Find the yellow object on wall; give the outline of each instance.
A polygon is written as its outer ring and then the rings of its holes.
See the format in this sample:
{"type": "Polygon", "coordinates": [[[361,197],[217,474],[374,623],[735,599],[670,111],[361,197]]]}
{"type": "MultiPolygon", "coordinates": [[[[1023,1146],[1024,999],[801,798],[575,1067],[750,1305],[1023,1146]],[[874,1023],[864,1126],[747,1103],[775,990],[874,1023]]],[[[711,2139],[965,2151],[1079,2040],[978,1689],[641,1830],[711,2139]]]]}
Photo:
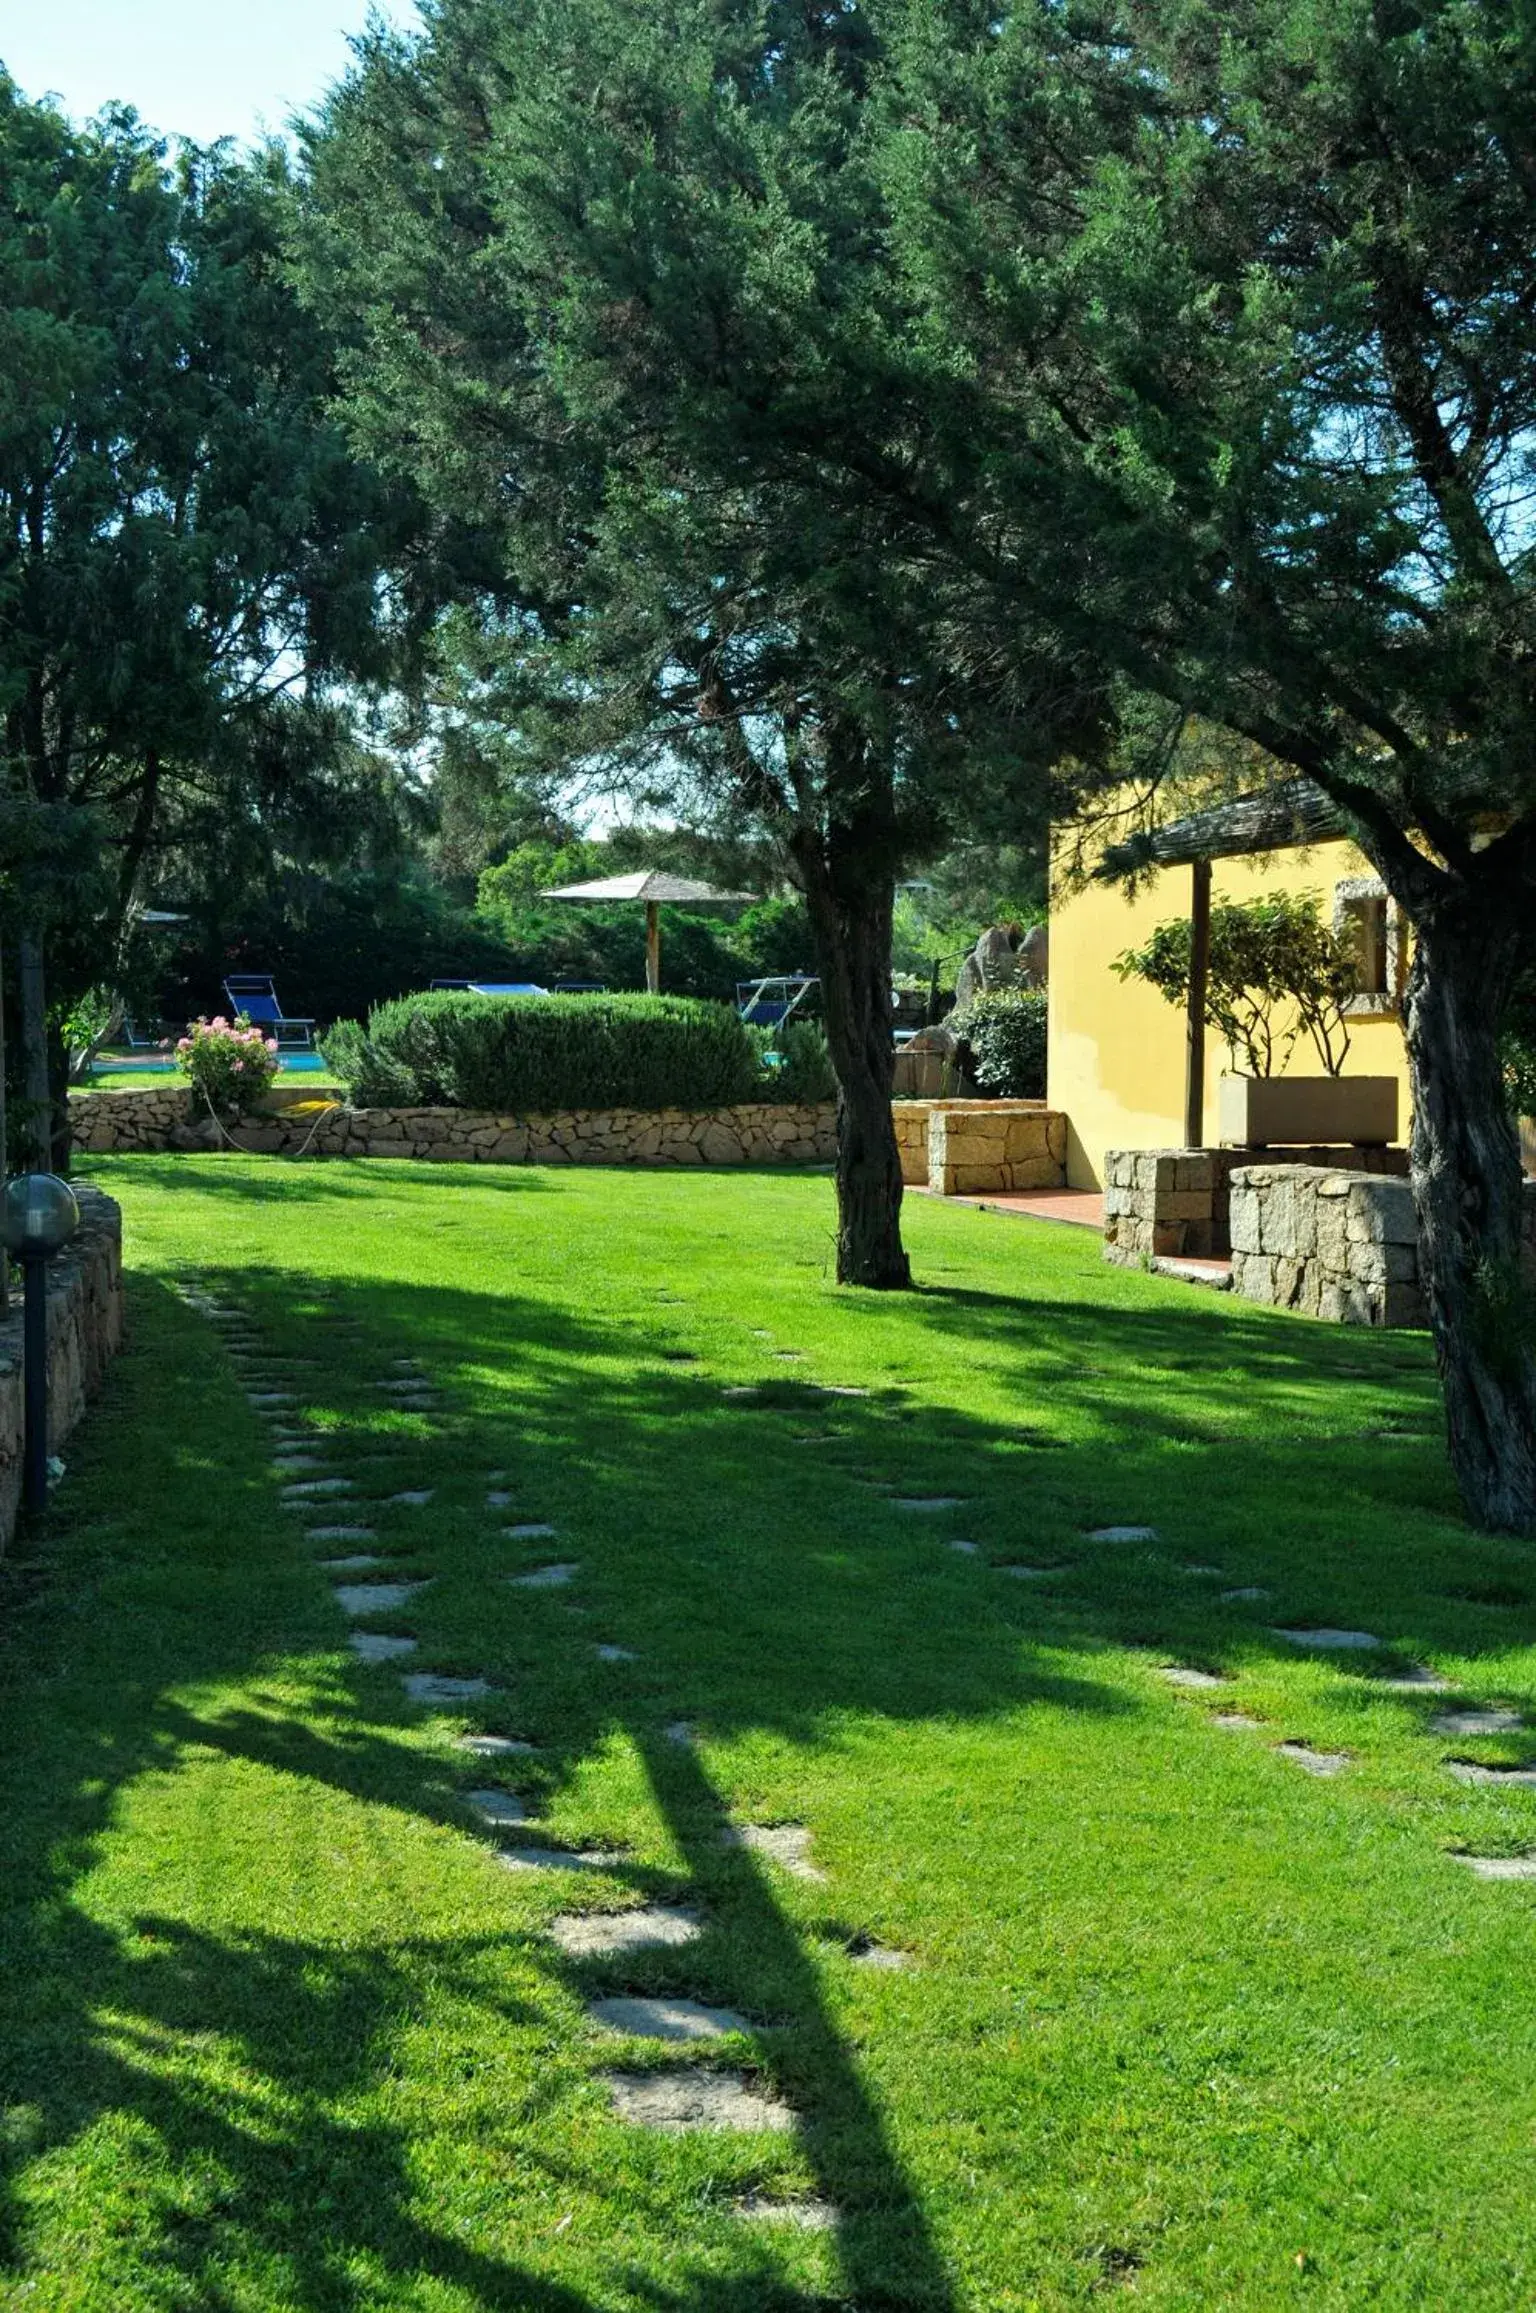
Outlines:
{"type": "MultiPolygon", "coordinates": [[[[1053,894],[1050,938],[1048,1104],[1068,1118],[1068,1182],[1078,1188],[1103,1186],[1105,1152],[1112,1148],[1172,1148],[1183,1144],[1186,1061],[1186,1016],[1146,983],[1116,976],[1114,959],[1145,942],[1157,925],[1190,911],[1193,869],[1180,865],[1149,875],[1133,896],[1109,882],[1053,894]]],[[[1369,862],[1348,842],[1335,841],[1261,858],[1239,857],[1212,862],[1212,904],[1249,900],[1274,891],[1315,892],[1328,916],[1339,885],[1372,878],[1369,862]]],[[[1399,1082],[1399,1138],[1406,1138],[1410,1113],[1406,1054],[1397,1012],[1385,1007],[1352,1015],[1345,1075],[1395,1076],[1399,1082]]],[[[1219,1078],[1233,1065],[1220,1037],[1207,1033],[1203,1141],[1214,1145],[1219,1078]]],[[[1309,1039],[1301,1037],[1292,1050],[1285,1073],[1315,1075],[1321,1067],[1309,1039]]]]}

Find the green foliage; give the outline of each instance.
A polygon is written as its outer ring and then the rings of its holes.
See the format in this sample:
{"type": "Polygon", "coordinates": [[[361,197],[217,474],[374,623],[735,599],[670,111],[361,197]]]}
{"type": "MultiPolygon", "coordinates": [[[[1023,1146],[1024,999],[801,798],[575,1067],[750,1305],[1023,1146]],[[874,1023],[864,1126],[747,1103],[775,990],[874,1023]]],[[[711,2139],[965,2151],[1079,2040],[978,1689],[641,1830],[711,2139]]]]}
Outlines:
{"type": "Polygon", "coordinates": [[[220,1114],[240,1116],[250,1112],[275,1081],[279,1069],[278,1046],[242,1013],[232,1021],[223,1016],[193,1021],[175,1047],[178,1068],[195,1094],[220,1114]]]}
{"type": "Polygon", "coordinates": [[[229,970],[270,969],[286,1006],[323,1022],[362,1017],[373,1005],[428,987],[432,978],[540,979],[487,923],[435,889],[392,868],[329,875],[286,865],[255,887],[214,892],[193,911],[198,920],[190,934],[179,941],[158,978],[155,1010],[176,1021],[220,1004],[222,979],[229,970]]]}
{"type": "MultiPolygon", "coordinates": [[[[1323,920],[1317,895],[1276,892],[1249,901],[1220,903],[1211,908],[1205,1021],[1226,1040],[1235,1066],[1240,1053],[1251,1076],[1266,1077],[1285,1064],[1301,1035],[1309,1035],[1325,1073],[1339,1075],[1350,1044],[1345,1007],[1358,986],[1354,952],[1323,920]],[[1294,1017],[1276,1022],[1282,1007],[1290,1007],[1294,1017]]],[[[1141,948],[1124,952],[1112,966],[1122,980],[1135,976],[1157,989],[1171,1005],[1188,1008],[1193,933],[1188,917],[1160,924],[1141,948]]]]}
{"type": "Polygon", "coordinates": [[[710,1108],[752,1099],[759,1081],[754,1039],[727,1006],[670,996],[500,998],[439,991],[382,1005],[370,1013],[365,1030],[349,1021],[322,1038],[322,1053],[356,1105],[442,1105],[501,1113],[528,1114],[575,1108],[710,1108]]]}
{"type": "Polygon", "coordinates": [[[1506,1094],[1511,1114],[1518,1119],[1536,1118],[1536,970],[1522,977],[1502,1024],[1501,1047],[1506,1094]]]}
{"type": "Polygon", "coordinates": [[[1045,1097],[1047,1056],[1047,997],[1045,991],[1009,988],[980,992],[965,1008],[952,1014],[947,1024],[967,1040],[973,1054],[976,1083],[983,1094],[994,1098],[1037,1099],[1045,1097]]]}
{"type": "MultiPolygon", "coordinates": [[[[281,248],[292,188],[279,146],[242,158],[231,144],[172,157],[125,106],[76,127],[53,105],[28,103],[0,69],[0,858],[10,928],[24,920],[43,940],[48,1002],[56,1022],[103,977],[139,1001],[148,943],[134,927],[139,904],[271,861],[296,835],[345,845],[363,772],[344,762],[360,700],[397,670],[426,585],[429,558],[391,590],[379,576],[417,534],[420,502],[355,459],[330,404],[336,381],[332,339],[297,302],[281,248]]],[[[65,1046],[59,1037],[51,1055],[57,1083],[65,1046]]]]}
{"type": "Polygon", "coordinates": [[[815,1104],[835,1099],[838,1086],[824,1027],[817,1021],[796,1019],[769,1033],[772,1052],[776,1057],[767,1079],[771,1096],[792,1103],[815,1104]]]}

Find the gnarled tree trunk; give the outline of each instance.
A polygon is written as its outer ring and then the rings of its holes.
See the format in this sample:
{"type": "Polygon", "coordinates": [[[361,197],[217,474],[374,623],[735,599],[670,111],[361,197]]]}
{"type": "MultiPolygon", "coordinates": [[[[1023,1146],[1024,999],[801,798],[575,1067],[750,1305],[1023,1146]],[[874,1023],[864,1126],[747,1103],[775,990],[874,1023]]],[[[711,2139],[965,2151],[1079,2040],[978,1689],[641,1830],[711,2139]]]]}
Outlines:
{"type": "Polygon", "coordinates": [[[1505,1102],[1498,1046],[1499,1026],[1530,936],[1521,899],[1500,908],[1486,891],[1462,890],[1421,912],[1404,1004],[1414,1106],[1411,1164],[1419,1231],[1421,1280],[1426,1294],[1444,1394],[1450,1459],[1466,1510],[1475,1524],[1494,1530],[1536,1533],[1536,1297],[1522,1274],[1522,1176],[1517,1135],[1505,1102]]]}

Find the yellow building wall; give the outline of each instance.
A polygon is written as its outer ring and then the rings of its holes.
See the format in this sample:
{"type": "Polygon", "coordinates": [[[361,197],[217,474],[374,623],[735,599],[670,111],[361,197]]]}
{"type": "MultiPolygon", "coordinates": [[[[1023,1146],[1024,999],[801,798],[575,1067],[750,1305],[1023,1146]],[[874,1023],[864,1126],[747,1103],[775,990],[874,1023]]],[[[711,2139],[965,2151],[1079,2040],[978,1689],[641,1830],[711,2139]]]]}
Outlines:
{"type": "MultiPolygon", "coordinates": [[[[1133,897],[1111,883],[1053,896],[1050,930],[1048,1099],[1068,1120],[1068,1182],[1080,1188],[1103,1186],[1105,1153],[1112,1148],[1176,1147],[1184,1143],[1185,1014],[1140,980],[1119,980],[1111,965],[1125,950],[1142,944],[1158,924],[1190,911],[1193,869],[1184,865],[1149,876],[1133,897]]],[[[1212,903],[1255,898],[1271,891],[1316,892],[1327,917],[1338,881],[1371,875],[1371,866],[1353,845],[1338,840],[1261,859],[1246,857],[1213,862],[1212,903]]],[[[1345,1075],[1395,1076],[1399,1081],[1399,1137],[1406,1138],[1409,1122],[1407,1060],[1398,1017],[1394,1014],[1353,1016],[1345,1075]]],[[[1215,1143],[1218,1077],[1232,1066],[1223,1040],[1207,1033],[1204,1142],[1215,1143]]],[[[1296,1042],[1285,1073],[1316,1074],[1321,1068],[1309,1038],[1296,1042]]]]}

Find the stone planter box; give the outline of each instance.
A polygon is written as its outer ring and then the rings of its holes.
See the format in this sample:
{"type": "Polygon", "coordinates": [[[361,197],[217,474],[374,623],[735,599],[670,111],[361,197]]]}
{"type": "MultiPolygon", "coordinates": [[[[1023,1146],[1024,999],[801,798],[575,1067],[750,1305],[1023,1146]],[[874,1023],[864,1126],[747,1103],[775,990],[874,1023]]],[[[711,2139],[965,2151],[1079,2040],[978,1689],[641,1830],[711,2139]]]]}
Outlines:
{"type": "Polygon", "coordinates": [[[927,1185],[940,1195],[981,1195],[1054,1189],[1065,1186],[1067,1120],[1063,1114],[1049,1110],[1043,1102],[958,1101],[934,1103],[929,1110],[927,1140],[927,1185]]]}
{"type": "Polygon", "coordinates": [[[1224,1074],[1218,1085],[1218,1140],[1229,1147],[1262,1148],[1270,1145],[1389,1144],[1397,1138],[1398,1087],[1396,1078],[1303,1076],[1263,1078],[1224,1074]]]}
{"type": "MultiPolygon", "coordinates": [[[[1229,1224],[1231,1183],[1235,1170],[1251,1161],[1245,1150],[1218,1149],[1110,1150],[1105,1161],[1104,1252],[1107,1260],[1132,1265],[1157,1259],[1224,1258],[1233,1250],[1229,1224]]],[[[1406,1179],[1409,1166],[1408,1152],[1402,1148],[1343,1145],[1276,1149],[1266,1160],[1272,1166],[1310,1165],[1406,1179]]]]}

